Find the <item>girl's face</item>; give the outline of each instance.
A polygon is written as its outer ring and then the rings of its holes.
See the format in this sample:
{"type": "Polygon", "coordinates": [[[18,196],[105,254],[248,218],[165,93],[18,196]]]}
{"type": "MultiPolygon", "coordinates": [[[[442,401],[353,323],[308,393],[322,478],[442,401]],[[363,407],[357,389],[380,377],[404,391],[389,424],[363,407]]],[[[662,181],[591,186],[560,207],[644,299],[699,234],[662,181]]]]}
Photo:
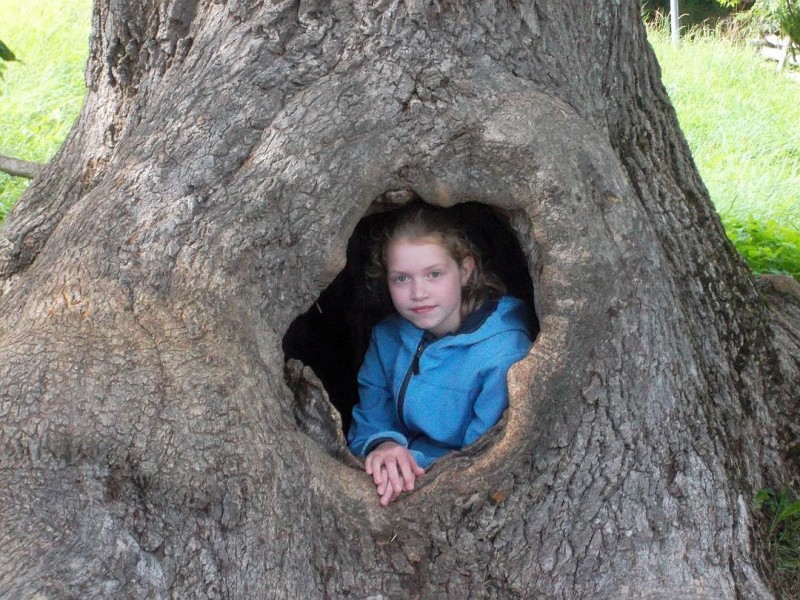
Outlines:
{"type": "Polygon", "coordinates": [[[461,322],[461,288],[466,282],[474,267],[474,260],[470,257],[465,258],[459,266],[449,252],[439,244],[427,237],[418,240],[402,239],[390,243],[386,251],[387,282],[393,303],[398,313],[418,327],[429,331],[438,337],[457,330],[461,322]]]}

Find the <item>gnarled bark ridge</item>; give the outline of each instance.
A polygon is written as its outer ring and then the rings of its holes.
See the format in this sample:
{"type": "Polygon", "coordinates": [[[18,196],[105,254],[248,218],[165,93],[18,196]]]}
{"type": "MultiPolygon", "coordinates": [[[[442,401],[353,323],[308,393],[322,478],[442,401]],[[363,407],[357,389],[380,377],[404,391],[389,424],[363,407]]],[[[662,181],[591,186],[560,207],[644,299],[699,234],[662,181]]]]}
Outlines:
{"type": "MultiPolygon", "coordinates": [[[[749,503],[756,490],[793,472],[783,450],[797,436],[780,411],[796,410],[800,373],[796,290],[762,292],[726,239],[676,123],[634,1],[578,4],[554,0],[477,2],[274,0],[99,2],[95,7],[87,103],[67,143],[4,224],[0,246],[0,449],[4,498],[0,523],[0,596],[133,597],[770,598],[754,541],[749,503]],[[529,355],[510,372],[511,405],[504,422],[476,445],[436,463],[413,494],[382,510],[366,477],[348,460],[335,458],[299,429],[281,348],[283,334],[342,268],[348,237],[376,199],[413,193],[437,205],[479,200],[505,211],[520,239],[534,283],[541,332],[529,355]]],[[[325,396],[307,376],[299,385],[325,426],[325,396]]]]}

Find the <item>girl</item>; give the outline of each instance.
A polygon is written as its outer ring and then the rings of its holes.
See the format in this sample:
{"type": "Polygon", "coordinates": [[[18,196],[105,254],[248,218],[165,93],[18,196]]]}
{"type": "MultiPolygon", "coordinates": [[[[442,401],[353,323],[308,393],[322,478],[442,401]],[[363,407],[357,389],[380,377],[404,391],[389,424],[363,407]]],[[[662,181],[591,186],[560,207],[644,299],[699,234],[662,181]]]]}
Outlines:
{"type": "Polygon", "coordinates": [[[347,438],[352,453],[365,457],[365,471],[372,476],[382,505],[388,505],[404,491],[412,491],[416,480],[432,462],[448,452],[468,446],[499,420],[508,404],[506,377],[509,367],[526,355],[531,344],[524,303],[504,295],[505,288],[498,278],[482,270],[478,252],[446,211],[418,202],[405,209],[375,247],[369,277],[385,279],[396,313],[376,325],[358,378],[360,401],[353,411],[353,421],[347,438]]]}

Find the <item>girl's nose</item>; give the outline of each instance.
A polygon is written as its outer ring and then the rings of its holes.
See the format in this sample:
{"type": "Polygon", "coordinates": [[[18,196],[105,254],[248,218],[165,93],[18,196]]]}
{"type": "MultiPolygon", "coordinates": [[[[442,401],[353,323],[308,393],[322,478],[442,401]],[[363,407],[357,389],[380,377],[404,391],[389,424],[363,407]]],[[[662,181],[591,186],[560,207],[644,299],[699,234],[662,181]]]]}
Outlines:
{"type": "Polygon", "coordinates": [[[411,295],[412,299],[420,299],[426,297],[426,290],[424,282],[413,279],[411,289],[411,295]]]}

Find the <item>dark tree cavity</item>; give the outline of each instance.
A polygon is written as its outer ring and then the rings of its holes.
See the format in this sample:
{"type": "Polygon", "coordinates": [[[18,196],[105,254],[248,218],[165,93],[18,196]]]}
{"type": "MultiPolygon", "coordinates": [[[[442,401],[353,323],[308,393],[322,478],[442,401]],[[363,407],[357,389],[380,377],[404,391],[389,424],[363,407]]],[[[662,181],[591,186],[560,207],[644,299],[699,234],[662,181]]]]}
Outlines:
{"type": "MultiPolygon", "coordinates": [[[[0,231],[0,596],[63,598],[772,598],[749,502],[759,488],[797,479],[800,293],[795,281],[773,277],[757,283],[726,239],[679,129],[640,19],[639,2],[354,0],[96,1],[86,103],[65,147],[33,182],[0,231]],[[307,364],[284,357],[313,350],[296,319],[316,306],[348,310],[337,298],[349,245],[382,202],[401,203],[413,197],[441,206],[472,206],[506,220],[513,235],[492,237],[518,241],[519,285],[533,291],[540,332],[531,353],[509,372],[510,407],[501,423],[471,447],[436,462],[413,493],[384,508],[343,442],[341,416],[328,399],[353,394],[322,383],[307,364]]],[[[357,364],[357,344],[325,351],[357,364]]],[[[350,333],[361,336],[371,318],[356,321],[350,333]]]]}

